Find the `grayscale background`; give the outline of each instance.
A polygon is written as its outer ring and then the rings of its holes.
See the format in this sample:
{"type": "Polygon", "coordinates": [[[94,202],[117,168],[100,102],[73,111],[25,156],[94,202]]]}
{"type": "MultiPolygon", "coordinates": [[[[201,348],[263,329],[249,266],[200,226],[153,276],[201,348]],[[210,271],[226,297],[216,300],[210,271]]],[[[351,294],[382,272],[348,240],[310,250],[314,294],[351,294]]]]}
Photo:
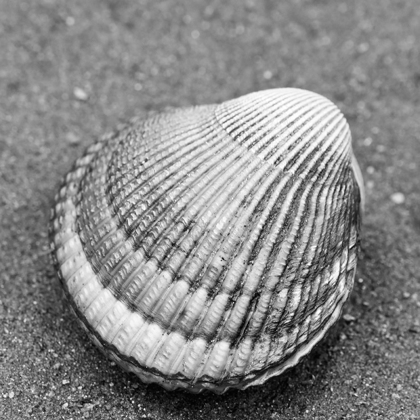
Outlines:
{"type": "Polygon", "coordinates": [[[0,0],[0,419],[8,419],[230,419],[420,419],[420,3],[416,0],[297,0],[291,1],[227,0],[0,0]],[[366,181],[367,203],[363,226],[363,248],[354,290],[341,319],[328,335],[302,363],[283,376],[269,380],[264,386],[229,392],[221,396],[167,392],[155,385],[146,386],[105,358],[87,338],[64,301],[50,258],[47,230],[49,211],[62,177],[90,143],[122,121],[151,109],[219,102],[256,90],[288,86],[304,88],[320,93],[335,102],[347,117],[353,134],[354,148],[366,181]]]}

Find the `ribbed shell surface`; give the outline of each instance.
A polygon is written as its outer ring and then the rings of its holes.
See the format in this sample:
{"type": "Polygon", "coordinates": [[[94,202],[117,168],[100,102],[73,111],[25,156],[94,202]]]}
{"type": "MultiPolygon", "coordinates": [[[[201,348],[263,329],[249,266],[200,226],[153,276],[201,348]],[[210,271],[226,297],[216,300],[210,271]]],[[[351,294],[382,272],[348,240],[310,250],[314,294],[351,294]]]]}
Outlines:
{"type": "Polygon", "coordinates": [[[220,104],[181,109],[136,120],[90,147],[68,175],[57,197],[51,224],[53,253],[63,286],[75,312],[97,345],[127,370],[134,372],[145,382],[156,382],[168,389],[183,387],[195,393],[207,388],[220,393],[231,387],[241,388],[260,383],[292,366],[316,344],[338,317],[352,287],[359,240],[361,182],[352,153],[349,128],[341,113],[331,102],[316,94],[296,89],[277,89],[255,93],[220,104]]]}

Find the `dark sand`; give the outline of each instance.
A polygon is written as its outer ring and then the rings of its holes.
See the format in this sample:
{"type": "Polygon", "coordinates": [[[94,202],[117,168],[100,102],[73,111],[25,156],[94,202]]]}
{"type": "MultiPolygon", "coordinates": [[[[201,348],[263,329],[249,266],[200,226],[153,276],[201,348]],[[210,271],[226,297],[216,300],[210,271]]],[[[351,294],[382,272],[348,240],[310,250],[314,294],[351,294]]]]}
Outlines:
{"type": "Polygon", "coordinates": [[[0,0],[0,419],[209,419],[420,419],[420,169],[420,8],[417,0],[292,1],[279,8],[280,1],[82,0],[0,0]],[[325,340],[298,367],[262,386],[218,396],[166,392],[157,386],[145,386],[102,356],[78,325],[64,300],[48,254],[47,224],[52,200],[62,178],[74,161],[95,138],[113,127],[120,121],[149,110],[173,106],[219,102],[251,91],[282,86],[302,87],[322,94],[336,102],[349,120],[354,140],[354,149],[364,173],[368,199],[363,229],[363,251],[353,293],[343,313],[351,316],[340,320],[325,340]]]}

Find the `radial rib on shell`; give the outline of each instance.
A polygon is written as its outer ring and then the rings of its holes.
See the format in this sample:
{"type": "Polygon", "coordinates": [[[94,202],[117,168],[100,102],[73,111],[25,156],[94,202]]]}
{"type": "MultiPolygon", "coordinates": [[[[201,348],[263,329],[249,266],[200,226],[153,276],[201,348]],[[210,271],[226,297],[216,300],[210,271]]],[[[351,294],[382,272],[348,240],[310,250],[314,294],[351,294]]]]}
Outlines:
{"type": "Polygon", "coordinates": [[[231,387],[242,388],[258,384],[292,366],[315,345],[338,318],[352,287],[358,247],[362,180],[352,153],[349,128],[341,113],[331,102],[316,94],[298,89],[276,89],[251,94],[220,104],[181,109],[134,120],[122,129],[91,146],[67,176],[57,197],[51,224],[53,252],[62,284],[74,310],[95,343],[125,369],[134,372],[145,382],[156,382],[168,389],[182,387],[194,392],[208,389],[220,393],[231,387]]]}

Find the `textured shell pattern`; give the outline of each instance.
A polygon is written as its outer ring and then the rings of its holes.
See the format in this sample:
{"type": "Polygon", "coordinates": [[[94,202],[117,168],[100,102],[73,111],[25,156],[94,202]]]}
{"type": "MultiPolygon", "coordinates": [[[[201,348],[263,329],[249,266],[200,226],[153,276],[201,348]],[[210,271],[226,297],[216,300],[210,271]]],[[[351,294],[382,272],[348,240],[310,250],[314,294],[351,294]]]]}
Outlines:
{"type": "Polygon", "coordinates": [[[207,388],[219,394],[229,388],[243,388],[258,384],[294,365],[318,342],[337,319],[353,285],[359,241],[360,209],[363,184],[352,152],[349,128],[341,112],[328,100],[319,95],[299,89],[274,89],[251,94],[220,104],[180,109],[133,120],[121,129],[92,145],[67,176],[56,198],[50,229],[54,257],[62,284],[76,314],[94,342],[123,368],[136,374],[146,383],[155,382],[168,389],[184,388],[195,393],[207,388]]]}

